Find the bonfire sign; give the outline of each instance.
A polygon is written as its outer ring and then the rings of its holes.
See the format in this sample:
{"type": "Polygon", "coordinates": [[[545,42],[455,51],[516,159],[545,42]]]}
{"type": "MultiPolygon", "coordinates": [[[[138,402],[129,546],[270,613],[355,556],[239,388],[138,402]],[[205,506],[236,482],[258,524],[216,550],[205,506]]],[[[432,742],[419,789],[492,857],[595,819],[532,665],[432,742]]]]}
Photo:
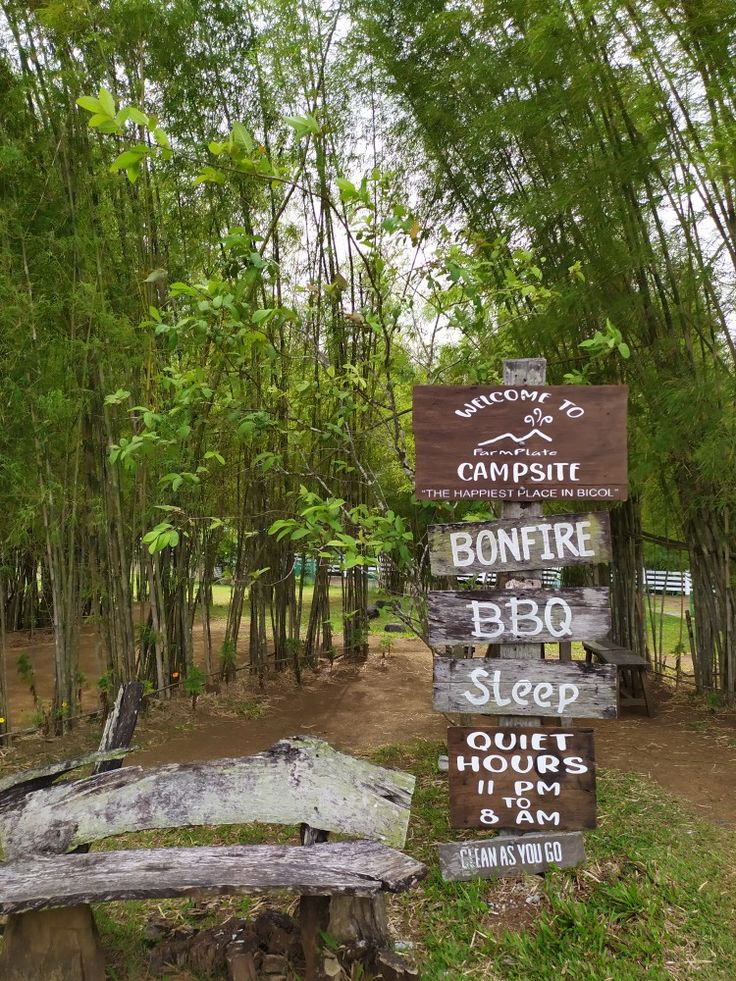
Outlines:
{"type": "Polygon", "coordinates": [[[486,522],[465,522],[430,526],[429,537],[431,571],[436,575],[472,575],[529,569],[540,569],[610,561],[610,522],[608,512],[569,514],[531,518],[523,517],[486,522]]]}
{"type": "Polygon", "coordinates": [[[453,500],[511,500],[534,501],[569,499],[624,500],[627,496],[626,386],[477,386],[419,386],[415,388],[413,425],[416,442],[416,494],[419,498],[453,500]]]}
{"type": "Polygon", "coordinates": [[[596,828],[595,768],[592,730],[572,728],[526,728],[506,727],[493,729],[461,727],[449,727],[448,732],[450,822],[452,827],[459,828],[534,830],[596,828]]]}

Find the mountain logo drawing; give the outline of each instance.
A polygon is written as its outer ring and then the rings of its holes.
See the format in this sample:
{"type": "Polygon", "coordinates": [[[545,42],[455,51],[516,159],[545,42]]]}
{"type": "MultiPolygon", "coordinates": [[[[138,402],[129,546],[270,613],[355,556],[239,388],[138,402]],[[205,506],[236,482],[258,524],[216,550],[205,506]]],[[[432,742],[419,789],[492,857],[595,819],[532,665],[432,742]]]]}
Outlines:
{"type": "Polygon", "coordinates": [[[545,415],[540,408],[535,407],[530,414],[525,416],[523,422],[534,427],[528,432],[522,436],[518,436],[510,432],[504,433],[492,438],[478,443],[479,447],[490,445],[507,439],[512,441],[518,445],[523,444],[536,435],[547,442],[553,442],[552,437],[541,431],[539,427],[553,422],[553,417],[550,415],[545,415]]]}

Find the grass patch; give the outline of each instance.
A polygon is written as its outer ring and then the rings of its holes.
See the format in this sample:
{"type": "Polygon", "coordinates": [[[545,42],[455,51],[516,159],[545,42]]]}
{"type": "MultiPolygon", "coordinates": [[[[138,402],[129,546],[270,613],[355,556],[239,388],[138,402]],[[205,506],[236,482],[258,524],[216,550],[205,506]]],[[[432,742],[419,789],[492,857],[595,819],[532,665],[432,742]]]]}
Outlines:
{"type": "Polygon", "coordinates": [[[407,850],[427,863],[431,873],[421,888],[397,900],[399,923],[417,945],[423,979],[458,978],[550,981],[557,978],[589,979],[680,978],[726,979],[736,977],[736,935],[733,928],[735,864],[732,832],[696,823],[663,791],[640,775],[601,770],[598,783],[599,829],[585,835],[588,860],[585,868],[498,882],[444,883],[439,875],[435,843],[476,836],[449,830],[446,780],[435,770],[439,744],[421,743],[406,747],[392,747],[380,752],[380,762],[414,771],[419,776],[407,850]]]}

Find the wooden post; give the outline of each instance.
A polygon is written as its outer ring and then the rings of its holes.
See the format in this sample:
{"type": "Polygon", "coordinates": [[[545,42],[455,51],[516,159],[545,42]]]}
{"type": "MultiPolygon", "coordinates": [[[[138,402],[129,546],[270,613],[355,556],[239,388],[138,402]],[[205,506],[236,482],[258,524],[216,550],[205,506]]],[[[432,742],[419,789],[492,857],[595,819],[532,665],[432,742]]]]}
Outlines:
{"type": "Polygon", "coordinates": [[[34,979],[47,979],[55,981],[105,981],[106,974],[104,960],[91,910],[87,904],[57,909],[50,909],[10,915],[5,928],[3,953],[0,962],[0,976],[6,981],[30,981],[34,979]]]}
{"type": "MultiPolygon", "coordinates": [[[[372,898],[331,895],[300,895],[299,916],[302,946],[305,959],[305,981],[319,981],[326,976],[323,953],[320,949],[323,945],[323,936],[329,936],[337,945],[362,944],[368,957],[386,949],[390,946],[390,940],[385,900],[382,893],[372,898]]],[[[302,846],[311,846],[328,840],[329,832],[302,823],[300,827],[300,838],[302,846]]]]}
{"type": "MultiPolygon", "coordinates": [[[[524,359],[522,360],[508,360],[504,362],[503,381],[505,385],[544,385],[546,378],[546,359],[524,359]]],[[[498,646],[498,656],[503,659],[516,659],[537,660],[541,658],[543,649],[540,644],[506,644],[498,646]]],[[[501,518],[541,517],[543,513],[542,503],[509,502],[502,504],[501,518]]],[[[538,716],[499,716],[498,726],[513,726],[536,727],[542,725],[542,718],[538,716]]],[[[516,572],[512,573],[513,578],[527,580],[543,578],[541,570],[530,570],[522,574],[516,572]]]]}

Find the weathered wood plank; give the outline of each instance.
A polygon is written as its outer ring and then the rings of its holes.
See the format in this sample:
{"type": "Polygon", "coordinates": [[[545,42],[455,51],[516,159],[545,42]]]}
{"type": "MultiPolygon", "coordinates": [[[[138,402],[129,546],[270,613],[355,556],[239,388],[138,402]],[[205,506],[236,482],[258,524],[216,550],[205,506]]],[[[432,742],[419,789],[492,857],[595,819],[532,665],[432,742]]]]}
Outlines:
{"type": "Polygon", "coordinates": [[[48,857],[40,856],[0,865],[0,913],[10,913],[115,900],[263,892],[283,889],[309,895],[345,894],[370,897],[382,891],[398,892],[409,888],[426,875],[425,865],[379,843],[363,841],[318,844],[306,849],[299,846],[227,846],[99,852],[48,857]]]}
{"type": "Polygon", "coordinates": [[[439,845],[439,858],[442,876],[445,881],[466,881],[477,878],[492,879],[515,876],[524,873],[536,874],[548,871],[551,867],[566,868],[578,866],[585,862],[584,838],[580,832],[566,832],[558,834],[529,834],[522,837],[506,836],[474,842],[456,842],[439,845]]]}
{"type": "Polygon", "coordinates": [[[98,751],[68,760],[60,761],[43,767],[12,774],[0,780],[0,809],[6,808],[19,797],[51,784],[61,775],[86,766],[113,760],[123,759],[130,749],[118,748],[104,751],[98,751]]]}
{"type": "Polygon", "coordinates": [[[0,835],[8,860],[31,854],[59,854],[78,845],[127,832],[158,828],[259,822],[283,824],[301,824],[378,840],[400,847],[404,845],[415,778],[409,774],[380,767],[337,752],[323,741],[306,736],[283,740],[256,756],[190,764],[171,764],[150,768],[132,767],[46,788],[27,796],[15,809],[0,811],[0,835]]]}
{"type": "MultiPolygon", "coordinates": [[[[113,710],[108,714],[99,749],[102,751],[114,749],[129,749],[136,725],[143,694],[143,683],[134,680],[120,687],[113,710]]],[[[122,764],[122,758],[100,762],[95,768],[95,773],[107,772],[119,768],[122,764]]]]}
{"type": "Polygon", "coordinates": [[[575,662],[485,659],[461,659],[434,657],[433,708],[437,711],[452,713],[473,712],[488,715],[556,716],[561,717],[573,715],[579,718],[615,718],[617,713],[617,671],[613,665],[592,665],[579,661],[575,662]]]}
{"type": "Polygon", "coordinates": [[[583,640],[583,647],[588,655],[595,654],[601,663],[615,665],[648,668],[648,662],[642,657],[629,649],[603,641],[583,640]]]}
{"type": "Polygon", "coordinates": [[[431,568],[434,575],[475,575],[492,572],[550,568],[611,561],[609,512],[588,512],[540,517],[525,516],[488,522],[464,522],[431,526],[428,530],[431,568]]]}
{"type": "Polygon", "coordinates": [[[512,828],[518,832],[537,830],[574,830],[596,827],[595,765],[592,730],[565,728],[485,728],[449,727],[448,732],[450,822],[452,827],[490,829],[512,828]]]}
{"type": "Polygon", "coordinates": [[[627,499],[627,447],[626,428],[627,390],[625,386],[541,386],[516,381],[506,386],[415,386],[413,420],[416,448],[416,496],[429,499],[515,500],[530,501],[573,499],[578,501],[627,499]]]}
{"type": "Polygon", "coordinates": [[[522,643],[536,644],[566,640],[594,639],[609,634],[611,621],[608,599],[608,589],[603,587],[583,587],[563,590],[488,590],[432,591],[428,593],[429,644],[435,648],[456,644],[522,643]]]}

